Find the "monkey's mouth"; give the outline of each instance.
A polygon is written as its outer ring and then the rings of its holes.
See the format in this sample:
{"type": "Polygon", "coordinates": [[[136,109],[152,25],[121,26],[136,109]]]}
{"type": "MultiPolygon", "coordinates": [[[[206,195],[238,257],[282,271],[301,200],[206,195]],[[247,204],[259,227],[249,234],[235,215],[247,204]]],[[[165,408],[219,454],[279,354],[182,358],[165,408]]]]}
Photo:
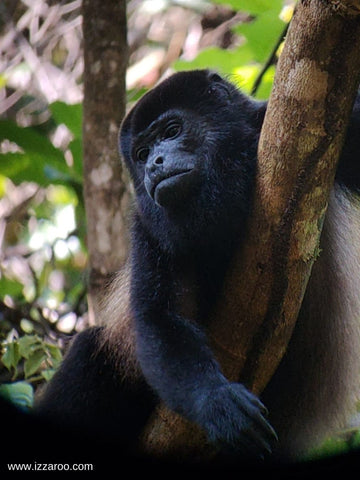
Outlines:
{"type": "Polygon", "coordinates": [[[155,181],[151,192],[151,196],[158,205],[165,207],[170,203],[180,197],[181,198],[186,191],[188,191],[192,183],[192,172],[195,170],[191,168],[175,172],[173,172],[158,178],[156,182],[155,181]]]}

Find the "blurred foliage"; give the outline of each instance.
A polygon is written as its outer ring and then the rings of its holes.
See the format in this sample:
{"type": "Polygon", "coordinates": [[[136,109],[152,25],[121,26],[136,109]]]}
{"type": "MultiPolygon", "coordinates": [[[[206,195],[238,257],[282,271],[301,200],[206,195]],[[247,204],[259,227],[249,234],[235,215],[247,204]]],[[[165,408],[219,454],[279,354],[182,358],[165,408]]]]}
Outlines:
{"type": "Polygon", "coordinates": [[[23,372],[25,379],[30,382],[40,379],[48,380],[52,377],[62,358],[61,350],[57,346],[47,342],[42,338],[37,335],[26,334],[19,338],[10,338],[4,342],[4,352],[2,356],[2,361],[4,365],[10,372],[14,372],[12,380],[15,380],[17,376],[23,372]]]}
{"type": "Polygon", "coordinates": [[[271,2],[263,0],[246,0],[240,2],[236,0],[215,0],[214,3],[227,5],[236,10],[241,4],[241,11],[249,14],[248,18],[232,28],[232,33],[240,39],[239,44],[230,49],[225,51],[217,47],[210,47],[205,49],[192,61],[177,60],[174,67],[179,70],[198,68],[213,68],[225,75],[229,76],[231,80],[238,84],[241,89],[248,94],[253,93],[256,98],[267,99],[271,91],[275,70],[278,50],[285,35],[287,25],[291,17],[293,9],[291,5],[287,5],[281,0],[275,0],[271,2]],[[253,88],[262,72],[261,83],[255,93],[253,88]],[[264,65],[267,69],[263,72],[264,65]]]}
{"type": "MultiPolygon", "coordinates": [[[[19,0],[0,4],[0,343],[0,394],[24,408],[30,408],[33,400],[33,386],[50,379],[59,364],[67,337],[88,325],[85,272],[87,259],[85,214],[82,193],[82,84],[83,65],[81,35],[81,0],[24,2],[19,0]]],[[[127,95],[129,106],[169,71],[212,67],[260,100],[268,98],[272,85],[277,60],[295,2],[291,0],[132,0],[128,2],[128,31],[130,58],[127,79],[127,95]]],[[[331,452],[345,451],[359,444],[359,433],[355,431],[328,441],[320,450],[313,452],[313,459],[331,452]]]]}
{"type": "MultiPolygon", "coordinates": [[[[0,158],[0,179],[3,189],[0,205],[3,214],[0,223],[3,235],[0,262],[0,337],[2,344],[0,379],[5,382],[21,378],[33,384],[50,379],[62,357],[61,349],[64,343],[60,334],[76,331],[86,325],[86,287],[84,279],[86,260],[84,210],[82,195],[81,105],[68,105],[62,102],[56,102],[49,105],[50,116],[46,126],[22,127],[11,120],[0,120],[0,142],[4,146],[0,158]],[[55,147],[49,134],[59,126],[67,128],[69,140],[64,148],[55,147]]],[[[13,391],[8,385],[6,393],[17,400],[17,386],[13,391]]]]}
{"type": "Polygon", "coordinates": [[[325,440],[323,444],[309,452],[305,459],[308,461],[312,461],[337,455],[345,454],[355,450],[359,451],[360,447],[360,430],[358,426],[354,426],[354,427],[339,433],[339,434],[325,440]]]}

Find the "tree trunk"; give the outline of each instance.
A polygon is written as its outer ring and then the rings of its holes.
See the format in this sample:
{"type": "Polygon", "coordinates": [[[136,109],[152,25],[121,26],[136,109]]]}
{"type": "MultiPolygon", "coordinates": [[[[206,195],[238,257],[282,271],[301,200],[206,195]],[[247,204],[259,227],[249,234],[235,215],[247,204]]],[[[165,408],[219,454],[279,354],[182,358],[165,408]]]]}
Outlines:
{"type": "Polygon", "coordinates": [[[93,307],[96,318],[98,298],[102,292],[102,287],[108,276],[119,269],[123,264],[128,252],[128,229],[126,223],[126,216],[129,197],[125,175],[121,165],[117,149],[117,140],[119,125],[125,113],[125,102],[126,96],[125,77],[128,58],[126,18],[126,0],[83,0],[84,73],[84,106],[83,129],[84,161],[84,192],[87,220],[87,242],[89,254],[90,283],[89,288],[89,303],[93,307]]]}
{"type": "MultiPolygon", "coordinates": [[[[293,330],[313,264],[319,252],[319,241],[330,192],[333,185],[337,163],[360,78],[360,23],[355,6],[360,2],[346,2],[318,0],[304,0],[299,2],[291,24],[280,60],[261,135],[258,152],[258,167],[254,203],[246,244],[235,260],[227,278],[224,292],[212,320],[209,333],[213,348],[226,376],[231,380],[243,382],[256,393],[260,393],[273,375],[286,349],[293,330]]],[[[145,451],[158,456],[174,456],[194,459],[207,457],[211,452],[198,428],[161,406],[144,433],[142,446],[145,451]]]]}

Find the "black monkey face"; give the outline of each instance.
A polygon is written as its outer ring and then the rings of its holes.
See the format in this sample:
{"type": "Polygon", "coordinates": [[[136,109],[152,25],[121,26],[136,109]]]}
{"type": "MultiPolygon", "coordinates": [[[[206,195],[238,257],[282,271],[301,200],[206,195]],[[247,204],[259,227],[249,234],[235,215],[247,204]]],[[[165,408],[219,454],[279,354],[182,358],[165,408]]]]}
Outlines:
{"type": "Polygon", "coordinates": [[[201,135],[203,128],[195,128],[194,116],[179,110],[171,110],[162,115],[145,130],[139,134],[133,148],[132,156],[136,165],[138,177],[142,179],[147,193],[158,206],[171,209],[181,205],[195,195],[200,187],[204,161],[203,142],[201,135]]]}
{"type": "Polygon", "coordinates": [[[163,161],[161,157],[158,164],[158,159],[151,163],[145,176],[145,187],[147,192],[157,205],[165,208],[169,208],[185,201],[195,190],[198,178],[196,170],[189,165],[187,169],[184,163],[178,168],[170,162],[166,156],[163,161]]]}
{"type": "Polygon", "coordinates": [[[135,106],[124,120],[120,133],[120,146],[125,162],[133,180],[139,207],[145,216],[151,213],[171,212],[182,213],[184,218],[204,215],[210,205],[215,204],[227,211],[227,197],[237,195],[243,198],[247,195],[249,165],[255,165],[257,135],[260,129],[264,108],[241,94],[236,87],[216,74],[206,70],[177,73],[165,80],[145,95],[135,106]]]}

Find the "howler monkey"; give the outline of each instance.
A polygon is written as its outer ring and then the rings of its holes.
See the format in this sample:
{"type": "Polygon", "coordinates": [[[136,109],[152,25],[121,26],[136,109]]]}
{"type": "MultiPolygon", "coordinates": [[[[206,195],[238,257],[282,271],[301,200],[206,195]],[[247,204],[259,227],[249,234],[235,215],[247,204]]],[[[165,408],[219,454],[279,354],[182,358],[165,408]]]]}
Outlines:
{"type": "Polygon", "coordinates": [[[120,273],[111,286],[104,312],[107,325],[83,332],[76,337],[61,367],[39,401],[37,411],[134,440],[160,397],[170,408],[204,428],[210,441],[224,449],[250,456],[261,456],[275,448],[285,455],[297,455],[344,423],[352,411],[360,382],[360,218],[355,194],[360,185],[359,151],[360,147],[360,99],[356,101],[328,209],[321,239],[321,253],[314,266],[296,327],[287,352],[260,400],[239,383],[229,383],[223,375],[206,341],[206,322],[221,289],[225,273],[235,250],[240,249],[250,211],[257,158],[257,146],[266,105],[246,97],[233,85],[215,73],[205,70],[176,73],[146,94],[129,113],[123,122],[120,135],[120,147],[134,185],[135,199],[132,227],[132,245],[129,270],[120,273]]]}

